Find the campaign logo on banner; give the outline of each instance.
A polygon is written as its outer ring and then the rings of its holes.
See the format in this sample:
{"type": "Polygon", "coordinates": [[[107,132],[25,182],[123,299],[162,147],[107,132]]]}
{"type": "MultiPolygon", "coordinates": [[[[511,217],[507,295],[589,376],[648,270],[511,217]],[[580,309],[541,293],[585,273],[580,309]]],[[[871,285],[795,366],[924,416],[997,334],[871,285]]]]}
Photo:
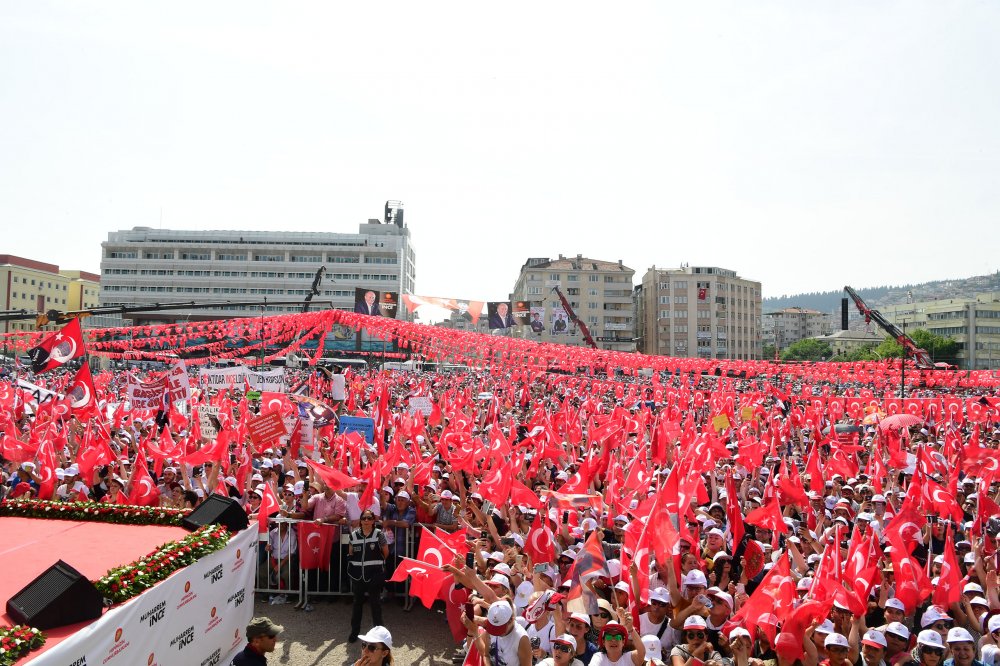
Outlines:
{"type": "Polygon", "coordinates": [[[166,600],[161,600],[152,607],[147,610],[142,612],[140,616],[140,623],[144,625],[148,623],[148,627],[151,628],[158,622],[164,619],[166,612],[166,600]]]}
{"type": "Polygon", "coordinates": [[[197,592],[192,592],[192,586],[190,580],[185,582],[183,595],[180,600],[179,604],[176,606],[176,610],[179,610],[183,607],[196,600],[198,596],[197,592]]]}
{"type": "Polygon", "coordinates": [[[512,314],[513,324],[519,326],[525,326],[530,324],[530,315],[532,303],[527,301],[514,301],[512,304],[512,314]]]}
{"type": "Polygon", "coordinates": [[[396,318],[398,307],[399,298],[397,292],[382,291],[379,300],[379,307],[381,314],[381,316],[389,318],[396,318]]]}
{"type": "Polygon", "coordinates": [[[195,628],[193,624],[184,629],[170,640],[169,646],[179,652],[190,646],[194,642],[195,636],[194,630],[195,628]]]}
{"type": "Polygon", "coordinates": [[[224,566],[220,563],[208,571],[203,576],[203,580],[208,580],[210,585],[213,585],[223,580],[224,574],[224,566]]]}
{"type": "Polygon", "coordinates": [[[204,633],[209,633],[221,623],[224,617],[218,613],[217,609],[214,605],[210,611],[210,618],[205,630],[204,633]]]}

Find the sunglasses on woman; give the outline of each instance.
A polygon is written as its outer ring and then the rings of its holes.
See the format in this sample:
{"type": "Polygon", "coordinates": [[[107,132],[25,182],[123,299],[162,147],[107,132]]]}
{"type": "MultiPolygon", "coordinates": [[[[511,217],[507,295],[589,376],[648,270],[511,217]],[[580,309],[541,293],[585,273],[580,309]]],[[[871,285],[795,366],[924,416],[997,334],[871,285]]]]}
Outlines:
{"type": "Polygon", "coordinates": [[[363,651],[374,651],[383,649],[380,643],[373,643],[361,642],[361,647],[363,651]]]}
{"type": "Polygon", "coordinates": [[[601,612],[598,616],[602,619],[609,620],[611,619],[611,615],[605,612],[601,612]]]}
{"type": "Polygon", "coordinates": [[[612,641],[620,641],[624,640],[624,636],[620,633],[609,633],[605,635],[605,641],[611,640],[612,641]]]}
{"type": "Polygon", "coordinates": [[[947,630],[951,628],[951,624],[944,622],[938,622],[934,624],[929,628],[936,630],[936,631],[947,630]]]}
{"type": "Polygon", "coordinates": [[[702,631],[687,631],[686,634],[687,638],[705,638],[705,633],[702,631]]]}
{"type": "Polygon", "coordinates": [[[943,648],[939,648],[926,646],[921,646],[921,652],[932,655],[942,656],[944,652],[943,648]]]}
{"type": "Polygon", "coordinates": [[[373,521],[375,520],[373,516],[364,516],[359,519],[362,521],[373,521]]]}
{"type": "Polygon", "coordinates": [[[565,644],[553,644],[553,650],[559,652],[571,653],[573,650],[572,646],[565,644]]]}

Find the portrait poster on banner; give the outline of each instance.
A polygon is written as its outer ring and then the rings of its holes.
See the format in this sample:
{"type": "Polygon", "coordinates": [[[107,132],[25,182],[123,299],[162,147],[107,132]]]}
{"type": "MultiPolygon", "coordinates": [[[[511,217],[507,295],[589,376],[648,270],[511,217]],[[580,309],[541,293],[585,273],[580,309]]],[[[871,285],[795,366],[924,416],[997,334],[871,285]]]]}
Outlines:
{"type": "Polygon", "coordinates": [[[492,330],[510,328],[514,324],[511,312],[511,307],[509,302],[487,302],[488,322],[488,327],[492,330]]]}
{"type": "Polygon", "coordinates": [[[529,324],[533,333],[540,334],[544,332],[545,328],[545,306],[533,305],[530,308],[530,317],[529,324]]]}
{"type": "Polygon", "coordinates": [[[398,307],[399,296],[397,292],[382,291],[380,295],[378,303],[380,315],[389,318],[396,318],[398,307]]]}
{"type": "Polygon", "coordinates": [[[554,306],[553,309],[551,321],[551,333],[554,335],[567,335],[569,327],[567,314],[562,306],[554,306]]]}
{"type": "Polygon", "coordinates": [[[527,301],[514,301],[512,304],[512,316],[513,324],[517,326],[525,326],[529,325],[531,303],[527,301]]]}
{"type": "Polygon", "coordinates": [[[379,291],[362,288],[355,288],[355,303],[354,312],[374,316],[381,316],[381,311],[379,303],[379,291]]]}

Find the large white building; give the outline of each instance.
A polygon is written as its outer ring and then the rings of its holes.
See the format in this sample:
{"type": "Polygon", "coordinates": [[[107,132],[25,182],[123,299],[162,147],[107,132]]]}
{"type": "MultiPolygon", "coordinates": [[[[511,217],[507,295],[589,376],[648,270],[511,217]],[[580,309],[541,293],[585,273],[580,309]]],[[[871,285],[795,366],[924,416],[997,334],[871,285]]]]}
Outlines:
{"type": "MultiPolygon", "coordinates": [[[[207,231],[140,228],[109,233],[102,245],[100,305],[235,301],[293,301],[297,304],[270,305],[263,309],[269,313],[297,312],[310,291],[318,269],[325,265],[326,273],[314,302],[331,301],[336,309],[353,309],[356,288],[412,294],[415,284],[415,252],[408,227],[403,224],[401,206],[387,208],[387,224],[373,218],[360,225],[357,233],[274,231],[207,231]]],[[[128,316],[139,324],[261,315],[262,307],[227,306],[201,310],[178,310],[128,316]]],[[[331,307],[314,304],[313,309],[331,307]]]]}

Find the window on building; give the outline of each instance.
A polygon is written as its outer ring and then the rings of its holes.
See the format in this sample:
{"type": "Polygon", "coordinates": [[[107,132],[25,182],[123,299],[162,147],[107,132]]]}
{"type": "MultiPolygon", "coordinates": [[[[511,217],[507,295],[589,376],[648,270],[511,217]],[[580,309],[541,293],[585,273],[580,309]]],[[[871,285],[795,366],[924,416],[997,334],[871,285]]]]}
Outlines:
{"type": "Polygon", "coordinates": [[[588,275],[588,281],[596,283],[596,282],[600,282],[600,276],[595,274],[592,274],[588,275]]]}
{"type": "Polygon", "coordinates": [[[284,261],[284,256],[280,254],[255,254],[253,258],[254,261],[277,262],[284,261]]]}
{"type": "Polygon", "coordinates": [[[687,304],[688,300],[687,296],[676,295],[676,296],[672,297],[674,298],[673,302],[676,304],[687,304]]]}
{"type": "Polygon", "coordinates": [[[579,281],[579,275],[577,274],[572,274],[572,273],[567,275],[567,280],[570,282],[575,282],[579,281]]]}
{"type": "Polygon", "coordinates": [[[188,260],[207,261],[211,259],[210,252],[182,252],[180,256],[181,260],[188,260]]]}
{"type": "Polygon", "coordinates": [[[688,286],[687,281],[675,281],[673,284],[675,290],[686,290],[688,286]]]}

